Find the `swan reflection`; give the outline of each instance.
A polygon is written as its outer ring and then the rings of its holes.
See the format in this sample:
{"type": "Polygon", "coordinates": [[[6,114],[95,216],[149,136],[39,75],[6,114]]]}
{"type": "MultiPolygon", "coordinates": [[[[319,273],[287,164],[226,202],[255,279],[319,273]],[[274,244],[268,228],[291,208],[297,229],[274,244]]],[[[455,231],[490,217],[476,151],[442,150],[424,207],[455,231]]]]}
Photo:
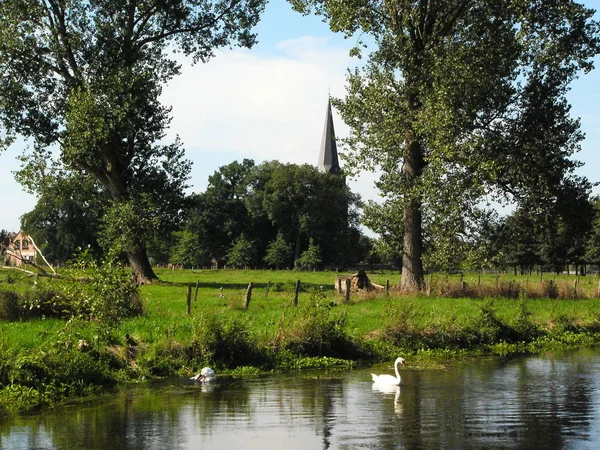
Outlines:
{"type": "Polygon", "coordinates": [[[375,392],[386,395],[390,395],[394,394],[394,410],[397,415],[401,417],[404,413],[404,409],[403,405],[400,400],[400,386],[394,385],[384,385],[372,384],[372,391],[375,392]]]}

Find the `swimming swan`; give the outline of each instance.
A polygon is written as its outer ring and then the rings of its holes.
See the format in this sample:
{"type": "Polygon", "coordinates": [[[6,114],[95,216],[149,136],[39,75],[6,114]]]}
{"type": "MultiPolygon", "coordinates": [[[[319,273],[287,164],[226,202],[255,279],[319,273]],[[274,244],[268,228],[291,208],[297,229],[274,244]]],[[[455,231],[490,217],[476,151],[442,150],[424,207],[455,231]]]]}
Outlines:
{"type": "Polygon", "coordinates": [[[378,385],[385,385],[390,386],[395,385],[399,385],[401,381],[401,377],[398,370],[398,364],[405,365],[405,360],[399,356],[395,361],[394,365],[396,377],[387,374],[379,375],[371,374],[373,382],[378,385]]]}
{"type": "Polygon", "coordinates": [[[190,378],[190,379],[198,381],[207,383],[216,381],[216,374],[213,369],[212,369],[208,367],[204,367],[199,374],[196,375],[190,378]]]}

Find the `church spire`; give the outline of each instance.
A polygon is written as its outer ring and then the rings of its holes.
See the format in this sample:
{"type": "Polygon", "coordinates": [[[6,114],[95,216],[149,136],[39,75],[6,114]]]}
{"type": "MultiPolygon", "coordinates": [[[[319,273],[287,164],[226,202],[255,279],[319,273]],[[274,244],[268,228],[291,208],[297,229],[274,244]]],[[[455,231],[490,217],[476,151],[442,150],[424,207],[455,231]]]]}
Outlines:
{"type": "Polygon", "coordinates": [[[326,117],[321,144],[319,159],[317,167],[321,171],[337,175],[342,173],[339,163],[334,129],[331,104],[330,99],[328,102],[326,117]]]}

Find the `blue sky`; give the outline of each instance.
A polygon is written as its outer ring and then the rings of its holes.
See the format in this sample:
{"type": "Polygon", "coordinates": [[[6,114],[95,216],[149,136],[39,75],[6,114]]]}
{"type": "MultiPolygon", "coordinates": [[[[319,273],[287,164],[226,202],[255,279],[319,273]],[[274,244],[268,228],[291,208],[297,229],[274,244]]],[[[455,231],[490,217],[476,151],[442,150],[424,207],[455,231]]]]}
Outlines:
{"type": "MultiPolygon", "coordinates": [[[[167,140],[179,135],[183,142],[187,156],[193,163],[190,192],[199,192],[205,189],[208,177],[221,166],[246,157],[258,162],[275,159],[285,162],[316,164],[325,116],[328,92],[335,97],[344,95],[346,69],[355,62],[348,57],[348,50],[357,43],[332,33],[320,18],[298,14],[283,0],[271,0],[258,27],[259,43],[253,50],[229,49],[219,50],[209,64],[192,66],[185,62],[183,72],[166,87],[163,94],[163,102],[172,106],[173,119],[167,140]]],[[[581,128],[587,136],[576,158],[586,164],[577,172],[594,182],[600,182],[600,159],[596,151],[600,143],[600,57],[595,65],[599,68],[576,81],[569,96],[573,115],[581,118],[581,128]]],[[[35,206],[35,197],[24,192],[11,173],[20,166],[16,158],[22,151],[24,144],[19,142],[0,155],[0,192],[3,207],[0,216],[0,229],[18,231],[20,216],[35,206]]],[[[367,199],[378,199],[373,185],[374,175],[366,174],[350,182],[352,189],[367,199]]],[[[343,137],[349,132],[338,116],[335,120],[336,134],[343,137]]],[[[600,9],[600,0],[586,0],[585,5],[600,9]]]]}

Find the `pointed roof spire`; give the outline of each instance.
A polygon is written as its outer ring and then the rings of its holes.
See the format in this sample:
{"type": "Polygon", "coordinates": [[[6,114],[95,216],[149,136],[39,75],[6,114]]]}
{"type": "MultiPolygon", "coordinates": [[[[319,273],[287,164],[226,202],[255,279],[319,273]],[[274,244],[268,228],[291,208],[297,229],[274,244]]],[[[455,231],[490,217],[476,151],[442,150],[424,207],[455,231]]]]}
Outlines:
{"type": "Polygon", "coordinates": [[[328,103],[325,124],[321,144],[319,159],[317,167],[321,171],[337,175],[342,173],[339,163],[334,129],[331,104],[330,99],[328,99],[328,103]]]}

